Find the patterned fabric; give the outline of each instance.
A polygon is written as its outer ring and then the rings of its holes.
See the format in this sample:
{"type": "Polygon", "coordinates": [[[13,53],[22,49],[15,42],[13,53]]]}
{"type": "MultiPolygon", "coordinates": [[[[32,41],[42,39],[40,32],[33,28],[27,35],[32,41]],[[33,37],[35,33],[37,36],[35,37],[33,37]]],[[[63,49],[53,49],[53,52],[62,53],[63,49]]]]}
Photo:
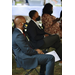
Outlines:
{"type": "Polygon", "coordinates": [[[42,17],[42,22],[44,27],[44,31],[47,33],[54,35],[55,34],[59,35],[59,37],[62,37],[62,31],[59,26],[59,23],[57,21],[54,25],[53,23],[53,19],[54,20],[57,18],[52,15],[51,17],[49,14],[44,14],[42,17]],[[52,24],[53,24],[53,25],[52,26],[52,24]]]}

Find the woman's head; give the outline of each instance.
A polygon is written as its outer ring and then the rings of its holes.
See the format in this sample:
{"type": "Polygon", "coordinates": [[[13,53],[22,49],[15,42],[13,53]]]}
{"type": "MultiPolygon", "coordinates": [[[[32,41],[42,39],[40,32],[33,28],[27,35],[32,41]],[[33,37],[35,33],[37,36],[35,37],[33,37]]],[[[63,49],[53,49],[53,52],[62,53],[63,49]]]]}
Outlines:
{"type": "Polygon", "coordinates": [[[53,5],[49,3],[47,3],[44,7],[42,13],[43,11],[42,15],[45,14],[49,14],[50,16],[53,12],[53,5]]]}

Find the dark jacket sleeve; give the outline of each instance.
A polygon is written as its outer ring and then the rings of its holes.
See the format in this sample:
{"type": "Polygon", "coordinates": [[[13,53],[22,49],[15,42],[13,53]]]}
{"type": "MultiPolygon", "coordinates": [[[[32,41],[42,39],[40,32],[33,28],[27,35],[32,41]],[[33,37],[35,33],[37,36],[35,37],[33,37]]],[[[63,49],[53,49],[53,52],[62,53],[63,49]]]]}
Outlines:
{"type": "Polygon", "coordinates": [[[24,34],[19,34],[18,36],[17,34],[16,40],[15,40],[17,45],[19,46],[23,53],[27,54],[28,55],[33,55],[38,54],[37,51],[36,51],[29,47],[26,41],[26,38],[22,35],[24,34]]]}
{"type": "Polygon", "coordinates": [[[39,34],[37,34],[37,32],[36,27],[31,27],[29,30],[29,35],[33,38],[35,38],[33,39],[37,41],[43,39],[44,35],[39,31],[38,30],[39,34]]]}

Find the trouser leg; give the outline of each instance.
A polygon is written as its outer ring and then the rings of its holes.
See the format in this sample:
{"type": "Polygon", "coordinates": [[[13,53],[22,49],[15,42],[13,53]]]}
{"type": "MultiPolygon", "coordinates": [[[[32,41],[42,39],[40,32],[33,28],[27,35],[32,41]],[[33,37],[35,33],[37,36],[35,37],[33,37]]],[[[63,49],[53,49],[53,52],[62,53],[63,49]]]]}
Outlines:
{"type": "Polygon", "coordinates": [[[56,60],[52,59],[53,61],[48,61],[48,63],[46,65],[46,74],[44,75],[54,75],[54,62],[56,60]]]}
{"type": "Polygon", "coordinates": [[[44,49],[51,47],[53,47],[57,50],[56,51],[62,61],[62,45],[60,41],[60,39],[58,35],[52,35],[50,36],[49,36],[45,38],[44,37],[44,42],[45,42],[43,46],[39,48],[44,49]]]}
{"type": "Polygon", "coordinates": [[[60,38],[58,36],[56,42],[51,46],[54,47],[56,52],[59,56],[62,61],[62,45],[60,41],[60,38]]]}
{"type": "MultiPolygon", "coordinates": [[[[48,60],[48,63],[45,65],[41,65],[40,68],[40,75],[50,75],[54,75],[54,61],[52,61],[48,60]],[[45,73],[46,70],[46,74],[45,73]]],[[[52,60],[53,60],[53,59],[52,58],[52,60]]]]}
{"type": "Polygon", "coordinates": [[[59,56],[62,61],[62,44],[61,43],[57,41],[52,47],[54,47],[56,52],[59,56]]]}
{"type": "Polygon", "coordinates": [[[46,74],[45,75],[54,75],[54,65],[55,61],[54,56],[50,55],[40,54],[36,55],[33,56],[38,60],[38,64],[41,65],[40,71],[40,75],[44,75],[45,71],[46,69],[46,74]]]}
{"type": "Polygon", "coordinates": [[[40,65],[40,75],[45,75],[46,65],[47,64],[42,64],[44,65],[40,65]]]}

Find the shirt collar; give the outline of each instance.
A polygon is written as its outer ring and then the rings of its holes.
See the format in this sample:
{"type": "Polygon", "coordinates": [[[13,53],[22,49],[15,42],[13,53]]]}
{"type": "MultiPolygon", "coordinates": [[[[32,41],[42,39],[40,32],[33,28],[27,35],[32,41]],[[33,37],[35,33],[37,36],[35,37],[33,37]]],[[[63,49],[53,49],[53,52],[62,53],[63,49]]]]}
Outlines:
{"type": "Polygon", "coordinates": [[[37,24],[37,21],[35,21],[32,19],[31,19],[33,22],[37,24]]]}
{"type": "Polygon", "coordinates": [[[35,21],[32,19],[31,19],[37,26],[40,30],[39,24],[39,21],[35,21]]]}
{"type": "Polygon", "coordinates": [[[23,31],[19,28],[16,29],[20,30],[20,31],[23,35],[23,31]]]}

